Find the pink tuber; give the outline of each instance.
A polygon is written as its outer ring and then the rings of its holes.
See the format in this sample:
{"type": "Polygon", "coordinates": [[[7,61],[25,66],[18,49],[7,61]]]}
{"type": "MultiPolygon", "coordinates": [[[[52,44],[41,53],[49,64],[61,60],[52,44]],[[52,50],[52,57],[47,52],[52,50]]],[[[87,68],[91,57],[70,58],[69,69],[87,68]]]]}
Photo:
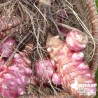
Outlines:
{"type": "MultiPolygon", "coordinates": [[[[35,74],[37,75],[34,75],[38,78],[36,79],[39,79],[39,83],[41,79],[41,82],[43,79],[43,84],[47,84],[51,82],[55,85],[61,85],[61,81],[60,76],[56,71],[56,66],[54,61],[53,60],[45,59],[41,59],[43,60],[38,60],[35,64],[35,74]]],[[[34,81],[33,82],[34,84],[34,81]]]]}
{"type": "Polygon", "coordinates": [[[53,65],[51,61],[47,59],[43,59],[38,61],[35,63],[35,71],[36,75],[38,78],[47,82],[48,80],[48,83],[50,79],[51,81],[54,71],[55,71],[52,65],[53,65]]]}
{"type": "Polygon", "coordinates": [[[73,30],[69,32],[66,37],[66,42],[69,48],[74,51],[79,51],[83,50],[86,46],[88,41],[87,35],[77,30],[73,30]]]}
{"type": "Polygon", "coordinates": [[[20,54],[16,53],[9,66],[7,66],[3,65],[4,61],[2,59],[0,62],[0,86],[1,84],[0,89],[0,94],[5,97],[8,98],[18,98],[18,96],[23,95],[25,92],[27,86],[30,82],[30,77],[32,74],[32,70],[28,67],[30,67],[30,63],[26,62],[22,57],[20,54]],[[2,65],[2,69],[1,67],[2,65]]]}
{"type": "Polygon", "coordinates": [[[13,51],[16,45],[16,42],[11,38],[6,39],[3,43],[3,44],[0,45],[0,55],[3,57],[9,57],[10,55],[13,51]]]}
{"type": "Polygon", "coordinates": [[[17,98],[21,95],[25,94],[27,85],[30,83],[30,78],[32,74],[32,70],[30,68],[31,62],[27,56],[22,52],[16,53],[15,54],[11,61],[10,61],[9,65],[6,66],[5,63],[6,62],[5,57],[8,58],[11,54],[13,51],[16,44],[16,43],[12,38],[8,38],[8,39],[4,41],[4,42],[0,47],[0,53],[2,57],[0,60],[0,93],[3,97],[8,98],[17,98]]]}
{"type": "Polygon", "coordinates": [[[54,83],[53,84],[57,85],[61,85],[61,78],[60,74],[56,73],[54,73],[52,77],[52,80],[50,80],[54,83]]]}
{"type": "Polygon", "coordinates": [[[95,96],[96,92],[96,83],[94,78],[87,64],[85,64],[84,59],[84,55],[82,51],[80,50],[82,50],[86,47],[87,41],[87,39],[86,36],[84,36],[79,32],[75,30],[73,32],[73,30],[67,34],[66,38],[66,42],[61,41],[59,38],[60,37],[52,37],[48,38],[46,45],[47,46],[47,50],[50,55],[50,58],[55,61],[57,69],[57,71],[60,76],[62,87],[66,90],[72,94],[73,94],[78,98],[84,98],[85,94],[87,96],[95,96]],[[85,37],[86,39],[84,39],[85,37]]]}

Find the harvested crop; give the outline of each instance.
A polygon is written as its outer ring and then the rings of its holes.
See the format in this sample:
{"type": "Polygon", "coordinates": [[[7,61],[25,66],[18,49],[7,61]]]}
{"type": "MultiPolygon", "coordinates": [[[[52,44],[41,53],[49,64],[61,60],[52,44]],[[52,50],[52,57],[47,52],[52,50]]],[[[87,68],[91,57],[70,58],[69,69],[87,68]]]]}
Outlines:
{"type": "Polygon", "coordinates": [[[54,69],[54,65],[52,64],[51,60],[45,59],[44,59],[37,61],[35,64],[35,70],[36,76],[39,78],[37,79],[44,80],[44,84],[46,81],[46,83],[49,82],[50,79],[50,82],[55,71],[54,69]]]}
{"type": "MultiPolygon", "coordinates": [[[[96,92],[96,83],[94,78],[88,66],[85,62],[84,59],[84,55],[82,51],[79,51],[85,48],[86,47],[86,43],[84,41],[81,45],[82,39],[78,41],[78,38],[77,37],[73,37],[75,35],[73,35],[74,33],[77,34],[77,32],[71,33],[69,31],[69,34],[67,34],[66,40],[68,39],[69,41],[64,42],[59,39],[60,38],[55,37],[51,37],[49,40],[49,37],[46,44],[47,46],[47,50],[50,55],[50,58],[54,60],[56,64],[57,70],[61,78],[61,83],[63,88],[72,94],[73,94],[78,98],[85,98],[82,96],[95,96],[96,92]],[[70,43],[70,39],[71,39],[72,43],[70,43]],[[71,36],[72,37],[74,38],[72,40],[71,36]],[[68,38],[69,36],[69,40],[68,38]],[[76,42],[77,41],[79,42],[76,42]],[[56,43],[57,42],[59,43],[56,43]]],[[[79,37],[80,39],[80,36],[79,37]]]]}
{"type": "Polygon", "coordinates": [[[69,48],[74,51],[79,51],[83,50],[86,46],[88,41],[87,35],[77,30],[73,30],[69,32],[66,37],[66,42],[69,48]]]}
{"type": "Polygon", "coordinates": [[[14,16],[9,16],[11,17],[6,16],[2,16],[0,19],[0,31],[4,31],[9,30],[15,27],[21,23],[20,19],[18,17],[14,16]]]}
{"type": "Polygon", "coordinates": [[[14,55],[14,57],[10,63],[10,65],[8,66],[4,65],[4,63],[3,58],[0,62],[0,81],[1,79],[0,83],[1,87],[0,85],[0,94],[6,98],[18,98],[18,96],[25,94],[27,85],[30,83],[30,78],[32,74],[32,70],[28,67],[30,67],[30,63],[26,62],[22,57],[21,54],[17,53],[14,55]]]}
{"type": "Polygon", "coordinates": [[[0,45],[0,55],[3,57],[9,57],[13,51],[16,45],[16,43],[14,39],[10,38],[6,39],[3,43],[3,44],[0,45]]]}

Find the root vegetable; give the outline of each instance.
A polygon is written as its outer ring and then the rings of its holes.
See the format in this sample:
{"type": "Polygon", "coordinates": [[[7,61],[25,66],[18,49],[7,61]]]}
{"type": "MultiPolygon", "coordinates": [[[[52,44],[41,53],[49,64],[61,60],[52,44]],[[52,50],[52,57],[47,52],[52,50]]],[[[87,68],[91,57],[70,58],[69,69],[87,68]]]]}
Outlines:
{"type": "Polygon", "coordinates": [[[47,50],[49,53],[52,59],[54,59],[56,61],[60,61],[62,59],[61,63],[62,61],[61,65],[63,65],[63,64],[71,62],[72,60],[75,61],[83,60],[84,59],[84,55],[83,52],[75,52],[69,49],[70,48],[66,45],[68,44],[64,44],[66,43],[60,40],[59,41],[59,37],[55,36],[57,37],[50,38],[50,39],[47,43],[47,50]]]}
{"type": "Polygon", "coordinates": [[[38,61],[35,63],[35,73],[37,74],[34,76],[38,78],[36,79],[34,79],[36,80],[32,79],[33,83],[31,84],[35,84],[35,81],[37,80],[37,83],[40,82],[41,79],[41,83],[43,79],[43,84],[49,84],[51,82],[55,85],[61,85],[61,80],[60,75],[56,72],[57,70],[55,69],[57,69],[54,61],[52,60],[47,59],[43,59],[38,61]]]}
{"type": "Polygon", "coordinates": [[[69,32],[66,37],[66,42],[68,46],[71,50],[78,51],[80,51],[86,47],[88,40],[87,35],[77,30],[73,30],[69,32]]]}
{"type": "Polygon", "coordinates": [[[59,39],[59,36],[57,36],[53,37],[49,35],[47,40],[46,47],[47,45],[47,50],[49,53],[52,59],[53,58],[54,58],[57,53],[58,53],[60,49],[62,49],[64,45],[63,41],[57,39],[59,39]],[[55,50],[55,51],[54,52],[54,50],[55,50]]]}
{"type": "Polygon", "coordinates": [[[32,74],[32,70],[28,67],[30,67],[30,63],[26,62],[22,57],[21,54],[16,53],[10,64],[10,66],[6,66],[3,65],[4,61],[1,62],[0,60],[0,66],[4,66],[3,68],[4,69],[0,71],[0,86],[1,84],[0,89],[0,94],[6,98],[18,98],[18,96],[23,95],[25,92],[27,86],[30,82],[30,78],[32,74]]]}
{"type": "Polygon", "coordinates": [[[51,61],[47,59],[43,59],[38,61],[35,63],[35,69],[36,75],[38,78],[39,79],[44,80],[44,84],[46,81],[46,83],[50,81],[49,80],[51,81],[53,74],[55,70],[54,71],[53,65],[51,61]]]}
{"type": "Polygon", "coordinates": [[[2,16],[0,19],[0,32],[3,31],[9,30],[13,28],[14,27],[15,27],[21,23],[20,19],[18,17],[14,16],[9,17],[5,16],[2,16]]]}
{"type": "Polygon", "coordinates": [[[8,58],[13,51],[16,44],[16,43],[12,38],[8,38],[8,39],[4,41],[4,42],[0,47],[0,53],[2,57],[0,60],[0,94],[5,98],[18,98],[18,96],[22,95],[26,92],[26,88],[27,86],[30,82],[30,78],[32,75],[32,70],[30,68],[31,62],[25,53],[21,52],[17,53],[16,52],[13,58],[12,58],[8,66],[5,65],[6,60],[4,60],[4,57],[8,58]]]}
{"type": "Polygon", "coordinates": [[[16,43],[12,38],[8,38],[8,39],[4,41],[2,45],[0,47],[0,55],[2,55],[2,57],[9,57],[10,55],[13,51],[16,45],[16,43]]]}
{"type": "MultiPolygon", "coordinates": [[[[20,23],[21,25],[21,19],[20,21],[19,17],[13,16],[7,17],[9,16],[4,16],[0,17],[0,39],[2,39],[8,35],[10,34],[8,33],[13,33],[7,30],[10,30],[15,27],[19,25],[20,23]]],[[[14,32],[16,32],[15,29],[14,32]]]]}
{"type": "Polygon", "coordinates": [[[78,35],[73,35],[75,34],[73,33],[78,34],[76,31],[72,32],[72,31],[67,35],[66,39],[66,42],[62,42],[59,38],[55,37],[51,37],[49,40],[49,37],[46,44],[47,46],[47,50],[50,55],[50,58],[54,60],[56,63],[57,71],[58,73],[61,77],[61,83],[64,89],[71,93],[72,94],[73,94],[78,98],[85,98],[82,96],[95,96],[96,92],[96,83],[94,78],[87,64],[84,63],[84,55],[82,51],[79,50],[81,50],[85,48],[86,46],[86,42],[83,42],[83,39],[78,39],[80,38],[80,34],[79,37],[79,38],[74,37],[78,35]],[[80,51],[81,52],[74,52],[76,51],[80,51]],[[54,40],[54,41],[52,40],[53,38],[54,40]],[[93,87],[91,86],[92,84],[93,86],[93,87]],[[67,39],[69,40],[68,42],[67,39]],[[55,42],[57,41],[58,43],[55,42]],[[69,37],[69,39],[67,38],[69,37]],[[71,42],[70,40],[71,38],[71,42]],[[82,42],[84,43],[81,43],[82,42]]]}

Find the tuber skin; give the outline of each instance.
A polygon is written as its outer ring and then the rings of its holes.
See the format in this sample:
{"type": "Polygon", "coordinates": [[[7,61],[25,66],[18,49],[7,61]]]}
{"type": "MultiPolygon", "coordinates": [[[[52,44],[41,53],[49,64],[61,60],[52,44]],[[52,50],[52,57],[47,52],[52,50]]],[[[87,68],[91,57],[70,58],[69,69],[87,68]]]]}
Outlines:
{"type": "MultiPolygon", "coordinates": [[[[50,37],[50,39],[48,38],[46,45],[47,46],[47,50],[50,56],[50,58],[54,60],[56,64],[58,74],[60,75],[61,79],[61,83],[63,88],[72,94],[73,94],[77,97],[75,98],[84,98],[85,94],[87,96],[95,96],[96,92],[96,83],[94,78],[88,66],[84,61],[84,55],[82,51],[80,50],[83,50],[86,46],[86,44],[87,42],[82,41],[82,37],[81,39],[79,35],[80,40],[78,42],[77,37],[75,37],[72,39],[72,43],[69,42],[71,41],[67,41],[67,39],[71,39],[71,37],[75,36],[80,32],[76,33],[76,31],[71,31],[71,34],[70,32],[68,33],[66,38],[66,42],[61,41],[58,37],[50,37]],[[83,87],[83,86],[79,88],[77,88],[81,85],[85,85],[88,87],[83,87]],[[93,85],[92,87],[89,85],[93,85]],[[59,43],[56,43],[57,42],[59,43]]],[[[80,35],[82,34],[78,34],[80,35]]]]}
{"type": "Polygon", "coordinates": [[[52,62],[50,60],[46,59],[41,59],[43,60],[38,60],[35,64],[35,71],[36,75],[38,78],[39,79],[46,81],[44,82],[49,82],[50,79],[51,81],[54,71],[55,71],[52,65],[52,62]]]}
{"type": "Polygon", "coordinates": [[[21,22],[19,18],[15,16],[9,16],[11,17],[6,16],[2,16],[0,19],[0,32],[9,30],[19,25],[21,22]]]}
{"type": "MultiPolygon", "coordinates": [[[[1,79],[0,83],[1,87],[0,85],[0,93],[3,97],[8,98],[17,98],[21,95],[25,94],[25,91],[27,86],[30,82],[30,78],[32,74],[32,69],[31,71],[30,66],[31,62],[29,63],[25,61],[22,57],[20,53],[16,53],[13,58],[11,62],[10,61],[10,66],[3,65],[5,63],[3,59],[1,59],[0,64],[0,81],[1,79]],[[2,66],[2,69],[1,67],[2,66]]],[[[30,61],[29,58],[28,60],[30,61]]]]}
{"type": "Polygon", "coordinates": [[[12,32],[8,31],[15,27],[21,24],[22,22],[19,17],[15,16],[9,16],[11,17],[6,16],[2,16],[1,18],[0,16],[0,39],[2,39],[8,35],[10,35],[8,34],[12,32]]]}
{"type": "MultiPolygon", "coordinates": [[[[56,69],[57,69],[54,61],[49,59],[44,58],[44,59],[41,60],[41,59],[35,62],[35,77],[38,79],[35,79],[35,80],[39,85],[41,81],[42,82],[43,79],[43,84],[49,84],[50,82],[54,84],[55,85],[61,85],[61,81],[60,76],[56,71],[56,69]]],[[[35,85],[35,83],[33,79],[32,80],[35,85]]]]}
{"type": "Polygon", "coordinates": [[[52,78],[51,82],[52,81],[54,85],[61,85],[61,78],[60,74],[56,72],[56,73],[53,74],[52,78]]]}
{"type": "Polygon", "coordinates": [[[16,45],[16,42],[11,38],[6,39],[3,43],[3,44],[0,45],[0,54],[2,57],[6,57],[6,58],[10,56],[14,49],[16,45]]]}
{"type": "Polygon", "coordinates": [[[30,68],[31,62],[29,58],[28,57],[27,52],[26,55],[24,51],[22,52],[15,53],[14,57],[13,57],[9,63],[9,65],[5,65],[5,63],[7,59],[12,53],[16,45],[15,39],[14,41],[12,38],[9,38],[2,43],[4,44],[1,44],[0,49],[0,53],[1,57],[0,62],[0,94],[5,98],[17,98],[21,95],[25,94],[26,92],[26,88],[28,85],[29,83],[30,85],[30,79],[32,75],[32,70],[30,68]]]}
{"type": "Polygon", "coordinates": [[[50,34],[47,39],[46,47],[47,46],[48,47],[47,50],[50,54],[52,59],[53,58],[54,58],[58,51],[63,48],[64,44],[63,41],[57,39],[59,39],[59,36],[54,36],[53,38],[50,34]],[[59,48],[54,48],[56,47],[58,47],[59,48]],[[56,51],[53,51],[54,50],[56,51]],[[55,47],[54,47],[54,46],[55,46],[55,47]]]}
{"type": "Polygon", "coordinates": [[[86,46],[88,41],[88,39],[87,35],[77,30],[73,30],[69,32],[66,37],[66,43],[71,50],[75,51],[79,51],[83,50],[86,46]]]}
{"type": "Polygon", "coordinates": [[[47,42],[46,44],[48,53],[50,54],[50,57],[56,61],[56,60],[60,60],[62,57],[63,60],[61,64],[61,65],[65,64],[65,62],[68,63],[72,61],[73,60],[73,61],[77,61],[80,60],[80,61],[84,59],[84,55],[83,52],[78,51],[80,52],[75,52],[70,49],[69,49],[68,45],[64,42],[60,40],[58,36],[57,36],[50,38],[47,42]],[[70,59],[71,57],[72,59],[70,59]],[[63,62],[64,60],[64,63],[63,62]]]}

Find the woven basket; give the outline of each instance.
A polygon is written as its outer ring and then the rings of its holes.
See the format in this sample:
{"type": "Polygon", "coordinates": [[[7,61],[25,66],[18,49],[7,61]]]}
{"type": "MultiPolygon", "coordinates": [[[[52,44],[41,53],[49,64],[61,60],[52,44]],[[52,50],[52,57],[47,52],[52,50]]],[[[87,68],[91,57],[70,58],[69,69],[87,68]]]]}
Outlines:
{"type": "MultiPolygon", "coordinates": [[[[89,30],[95,39],[97,39],[98,35],[98,16],[96,7],[95,2],[95,0],[79,0],[80,4],[79,2],[78,4],[80,8],[81,9],[76,8],[79,9],[76,11],[80,11],[81,15],[81,17],[83,16],[83,17],[84,18],[85,17],[85,19],[86,20],[82,20],[89,30]],[[82,14],[82,13],[85,13],[85,15],[84,17],[82,14]]],[[[51,95],[43,96],[34,94],[26,95],[25,97],[25,95],[18,98],[74,98],[73,95],[69,95],[69,94],[65,92],[60,92],[62,93],[58,93],[57,97],[55,94],[55,96],[51,95]]],[[[90,63],[90,68],[93,74],[95,75],[96,70],[98,66],[98,64],[94,61],[97,61],[98,59],[97,60],[98,56],[96,55],[95,54],[91,62],[90,63]]],[[[98,53],[98,45],[96,45],[96,48],[95,53],[98,53]]],[[[68,0],[68,1],[73,3],[75,0],[68,0]]],[[[96,43],[96,40],[95,41],[96,43]]]]}

